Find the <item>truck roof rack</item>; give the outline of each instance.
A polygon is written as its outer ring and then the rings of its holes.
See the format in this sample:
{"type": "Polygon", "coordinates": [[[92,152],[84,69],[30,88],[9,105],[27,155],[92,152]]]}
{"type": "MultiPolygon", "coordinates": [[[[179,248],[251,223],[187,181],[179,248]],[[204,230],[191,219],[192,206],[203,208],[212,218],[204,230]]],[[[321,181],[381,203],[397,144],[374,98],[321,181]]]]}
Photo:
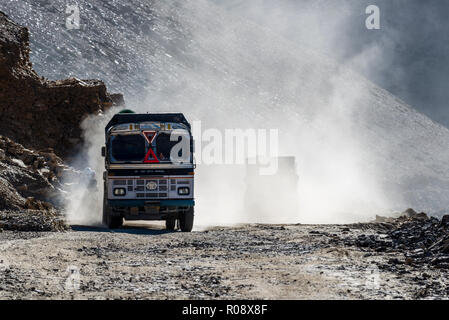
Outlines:
{"type": "Polygon", "coordinates": [[[130,113],[119,113],[114,115],[105,128],[106,134],[110,127],[120,124],[129,123],[135,123],[151,121],[169,122],[180,123],[185,124],[190,130],[191,128],[190,124],[186,119],[182,113],[148,113],[144,114],[130,113]]]}

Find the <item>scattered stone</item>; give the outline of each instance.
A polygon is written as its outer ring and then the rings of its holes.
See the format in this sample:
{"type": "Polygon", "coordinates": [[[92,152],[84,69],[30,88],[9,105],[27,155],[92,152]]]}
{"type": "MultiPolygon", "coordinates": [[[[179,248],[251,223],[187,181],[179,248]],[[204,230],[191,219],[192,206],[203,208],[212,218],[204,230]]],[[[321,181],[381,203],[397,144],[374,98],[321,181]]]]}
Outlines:
{"type": "Polygon", "coordinates": [[[440,225],[440,226],[444,227],[442,226],[449,226],[449,215],[444,215],[441,220],[440,225]]]}
{"type": "Polygon", "coordinates": [[[402,262],[397,258],[391,258],[393,259],[389,259],[388,262],[390,264],[402,264],[402,262]]]}
{"type": "Polygon", "coordinates": [[[49,212],[34,210],[26,210],[22,211],[0,211],[0,222],[3,230],[26,231],[42,231],[46,232],[51,231],[65,231],[69,228],[62,217],[54,212],[49,212]]]}
{"type": "MultiPolygon", "coordinates": [[[[449,269],[449,215],[442,217],[441,221],[434,217],[430,217],[424,212],[418,213],[410,208],[405,211],[400,217],[396,218],[384,217],[376,216],[376,220],[371,224],[373,228],[381,226],[383,230],[386,222],[390,226],[389,230],[377,235],[359,235],[354,241],[349,238],[343,241],[348,245],[355,245],[362,248],[367,248],[376,252],[387,251],[393,251],[402,252],[406,257],[404,265],[419,265],[426,264],[441,268],[449,269]]],[[[389,264],[398,264],[398,258],[393,258],[389,260],[389,264]]]]}
{"type": "Polygon", "coordinates": [[[415,216],[416,214],[417,216],[417,212],[411,208],[408,209],[403,212],[403,213],[405,216],[410,218],[415,216]]]}

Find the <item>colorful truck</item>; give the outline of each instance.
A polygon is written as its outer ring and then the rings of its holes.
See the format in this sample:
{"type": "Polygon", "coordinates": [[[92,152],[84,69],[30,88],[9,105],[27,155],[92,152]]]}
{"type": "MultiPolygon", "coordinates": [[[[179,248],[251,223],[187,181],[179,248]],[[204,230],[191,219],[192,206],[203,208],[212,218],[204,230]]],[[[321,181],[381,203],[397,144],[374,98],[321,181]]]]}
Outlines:
{"type": "Polygon", "coordinates": [[[175,230],[178,226],[181,231],[188,232],[192,230],[194,218],[194,173],[193,140],[191,132],[191,126],[182,113],[156,113],[138,114],[127,110],[114,115],[105,128],[105,144],[102,148],[102,154],[105,158],[103,216],[103,223],[109,228],[117,228],[121,226],[124,220],[165,220],[166,229],[175,230]]]}

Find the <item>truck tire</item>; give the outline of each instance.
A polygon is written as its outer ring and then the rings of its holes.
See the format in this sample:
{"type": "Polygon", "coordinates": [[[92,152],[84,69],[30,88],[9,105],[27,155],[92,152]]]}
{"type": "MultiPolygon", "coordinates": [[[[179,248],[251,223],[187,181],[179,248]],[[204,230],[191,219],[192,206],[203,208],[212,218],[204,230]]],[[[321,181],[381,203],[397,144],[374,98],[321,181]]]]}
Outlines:
{"type": "Polygon", "coordinates": [[[182,232],[191,232],[192,228],[193,228],[194,216],[194,208],[192,207],[190,207],[185,213],[181,215],[180,220],[180,228],[182,232]]]}
{"type": "Polygon", "coordinates": [[[166,230],[171,230],[171,231],[175,230],[176,226],[176,219],[172,218],[165,220],[166,226],[166,230]]]}
{"type": "Polygon", "coordinates": [[[123,224],[123,218],[120,216],[113,216],[109,215],[108,218],[107,224],[106,224],[109,229],[115,229],[120,228],[123,224]]]}
{"type": "Polygon", "coordinates": [[[123,223],[123,218],[120,216],[112,216],[112,210],[107,203],[106,196],[104,194],[103,211],[102,221],[104,225],[105,225],[110,229],[115,229],[121,227],[123,223]]]}

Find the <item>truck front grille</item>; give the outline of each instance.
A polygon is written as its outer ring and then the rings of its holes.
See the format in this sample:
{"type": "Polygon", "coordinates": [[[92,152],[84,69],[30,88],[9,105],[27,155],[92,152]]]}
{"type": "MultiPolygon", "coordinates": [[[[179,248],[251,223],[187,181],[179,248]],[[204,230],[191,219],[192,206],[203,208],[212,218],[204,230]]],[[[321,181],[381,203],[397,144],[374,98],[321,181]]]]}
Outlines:
{"type": "Polygon", "coordinates": [[[137,198],[153,199],[157,199],[166,198],[168,197],[168,179],[151,179],[149,180],[137,180],[136,182],[136,186],[133,190],[137,192],[136,195],[137,198]],[[154,190],[148,190],[146,186],[149,182],[153,182],[157,184],[157,188],[154,190]]]}
{"type": "MultiPolygon", "coordinates": [[[[165,199],[172,195],[177,189],[179,187],[192,184],[191,183],[190,179],[183,179],[165,178],[155,177],[151,179],[146,177],[142,179],[114,179],[112,182],[113,186],[124,186],[127,190],[127,198],[129,199],[134,197],[140,199],[165,199]],[[155,183],[157,186],[154,190],[150,190],[147,186],[149,182],[155,183]]],[[[176,198],[178,196],[176,192],[176,198]]]]}

